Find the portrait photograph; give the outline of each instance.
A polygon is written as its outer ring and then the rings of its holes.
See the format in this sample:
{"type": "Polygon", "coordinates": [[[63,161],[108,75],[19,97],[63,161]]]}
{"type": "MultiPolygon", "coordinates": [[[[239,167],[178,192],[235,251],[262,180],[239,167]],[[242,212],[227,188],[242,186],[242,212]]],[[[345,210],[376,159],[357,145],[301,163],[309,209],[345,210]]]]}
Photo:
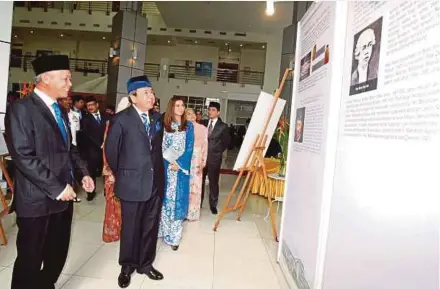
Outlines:
{"type": "Polygon", "coordinates": [[[296,111],[295,130],[294,142],[301,143],[303,142],[304,122],[305,118],[305,112],[306,108],[304,107],[300,108],[299,107],[296,111]]]}
{"type": "Polygon", "coordinates": [[[379,64],[380,60],[380,55],[381,39],[383,18],[381,17],[358,32],[354,36],[352,55],[351,76],[350,91],[349,95],[354,95],[377,89],[379,64]]]}

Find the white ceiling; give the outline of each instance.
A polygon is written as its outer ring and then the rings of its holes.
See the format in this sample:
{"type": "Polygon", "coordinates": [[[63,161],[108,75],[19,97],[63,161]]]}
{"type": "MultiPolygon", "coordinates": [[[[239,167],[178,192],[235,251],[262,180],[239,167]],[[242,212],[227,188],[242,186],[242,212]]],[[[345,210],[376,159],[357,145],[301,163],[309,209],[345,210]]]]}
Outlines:
{"type": "Polygon", "coordinates": [[[211,30],[230,32],[244,32],[267,33],[282,29],[291,24],[293,11],[293,1],[275,2],[275,14],[272,16],[265,15],[266,1],[173,1],[156,1],[156,4],[161,14],[163,19],[168,27],[211,30]]]}

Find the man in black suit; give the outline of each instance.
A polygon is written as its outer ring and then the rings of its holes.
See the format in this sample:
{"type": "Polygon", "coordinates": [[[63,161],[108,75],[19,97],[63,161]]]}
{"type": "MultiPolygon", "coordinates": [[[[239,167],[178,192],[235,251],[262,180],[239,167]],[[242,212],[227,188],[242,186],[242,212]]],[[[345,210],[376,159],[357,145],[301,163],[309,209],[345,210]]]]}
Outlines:
{"type": "MultiPolygon", "coordinates": [[[[92,178],[96,184],[96,178],[101,176],[103,168],[103,157],[102,146],[104,138],[106,123],[110,118],[106,113],[101,113],[99,110],[99,105],[95,97],[92,96],[87,98],[85,102],[88,114],[83,115],[81,122],[81,130],[82,140],[81,153],[87,161],[89,171],[92,178]]],[[[87,194],[87,200],[89,201],[93,200],[96,194],[95,191],[87,194]]]]}
{"type": "Polygon", "coordinates": [[[203,172],[202,193],[202,199],[201,203],[203,204],[206,177],[208,175],[210,192],[209,199],[210,209],[213,214],[217,214],[217,208],[219,193],[219,179],[223,153],[228,147],[230,141],[230,137],[228,127],[219,117],[220,111],[220,104],[216,102],[211,102],[208,109],[209,119],[202,124],[208,127],[208,154],[206,166],[203,172]]]}
{"type": "Polygon", "coordinates": [[[164,191],[164,168],[162,152],[162,140],[163,132],[161,122],[161,115],[153,110],[155,99],[151,84],[146,76],[132,77],[127,84],[131,106],[115,115],[112,120],[105,147],[106,155],[109,165],[115,176],[115,194],[121,201],[122,226],[121,230],[119,264],[123,267],[117,281],[121,288],[129,287],[131,275],[135,270],[141,274],[146,274],[150,279],[157,280],[163,279],[163,275],[152,266],[156,253],[160,213],[164,191]]]}
{"type": "Polygon", "coordinates": [[[65,263],[69,246],[73,208],[72,200],[77,196],[72,188],[74,171],[82,175],[83,188],[87,191],[93,191],[94,183],[88,175],[85,162],[80,159],[79,154],[75,147],[71,145],[71,136],[68,128],[69,122],[66,114],[61,111],[56,99],[66,97],[72,84],[68,57],[62,55],[38,57],[32,64],[36,75],[36,87],[31,95],[15,102],[8,109],[5,120],[7,146],[15,166],[14,196],[12,210],[16,212],[18,229],[17,242],[17,257],[14,264],[11,289],[26,289],[30,288],[53,289],[65,263]]]}

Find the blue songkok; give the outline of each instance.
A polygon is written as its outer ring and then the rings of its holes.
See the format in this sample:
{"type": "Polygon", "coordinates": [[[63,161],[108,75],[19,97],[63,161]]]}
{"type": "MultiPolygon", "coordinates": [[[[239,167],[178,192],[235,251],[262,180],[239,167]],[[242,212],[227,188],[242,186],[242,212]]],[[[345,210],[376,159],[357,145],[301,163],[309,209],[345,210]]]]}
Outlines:
{"type": "Polygon", "coordinates": [[[128,93],[134,92],[135,91],[140,88],[148,87],[152,87],[151,83],[147,77],[148,76],[142,75],[144,76],[138,76],[130,78],[127,83],[127,89],[128,93]]]}

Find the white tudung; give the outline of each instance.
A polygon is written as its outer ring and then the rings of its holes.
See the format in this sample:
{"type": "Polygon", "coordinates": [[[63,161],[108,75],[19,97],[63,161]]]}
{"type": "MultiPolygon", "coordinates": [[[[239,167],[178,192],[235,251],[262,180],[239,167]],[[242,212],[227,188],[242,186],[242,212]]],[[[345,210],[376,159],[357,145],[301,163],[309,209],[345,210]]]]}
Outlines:
{"type": "Polygon", "coordinates": [[[116,113],[117,113],[129,107],[130,105],[130,103],[128,97],[126,96],[127,97],[123,97],[119,102],[116,108],[116,113]]]}

